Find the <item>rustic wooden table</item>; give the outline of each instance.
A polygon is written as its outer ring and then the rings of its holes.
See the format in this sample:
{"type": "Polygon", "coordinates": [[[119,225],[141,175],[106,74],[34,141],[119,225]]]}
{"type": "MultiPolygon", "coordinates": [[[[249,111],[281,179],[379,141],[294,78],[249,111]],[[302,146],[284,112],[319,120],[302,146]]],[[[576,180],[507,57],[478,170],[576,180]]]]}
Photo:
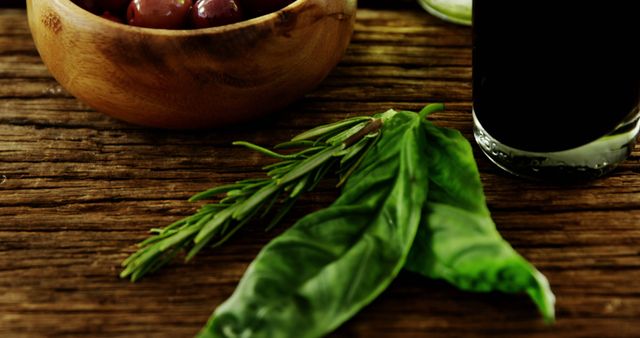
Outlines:
{"type": "MultiPolygon", "coordinates": [[[[445,101],[450,109],[433,117],[438,124],[459,129],[471,139],[471,30],[438,21],[411,3],[362,1],[352,45],[342,63],[317,90],[279,114],[252,125],[221,131],[178,132],[146,129],[122,123],[95,112],[65,92],[48,73],[32,44],[23,9],[0,9],[0,337],[191,337],[204,323],[214,308],[230,295],[243,272],[263,244],[302,215],[327,205],[336,195],[328,187],[306,198],[278,231],[267,233],[256,223],[222,249],[205,252],[190,264],[178,263],[134,285],[118,278],[119,264],[146,235],[147,228],[164,225],[195,210],[185,199],[194,193],[215,185],[255,175],[268,159],[230,146],[230,141],[242,139],[270,146],[309,127],[355,115],[393,108],[419,109],[425,102],[445,101]]],[[[640,333],[640,149],[608,178],[573,186],[557,186],[526,182],[506,176],[476,153],[490,207],[503,236],[547,275],[558,298],[558,320],[555,326],[545,326],[526,297],[461,292],[440,281],[432,281],[404,272],[385,293],[331,336],[337,337],[638,337],[640,333]]]]}

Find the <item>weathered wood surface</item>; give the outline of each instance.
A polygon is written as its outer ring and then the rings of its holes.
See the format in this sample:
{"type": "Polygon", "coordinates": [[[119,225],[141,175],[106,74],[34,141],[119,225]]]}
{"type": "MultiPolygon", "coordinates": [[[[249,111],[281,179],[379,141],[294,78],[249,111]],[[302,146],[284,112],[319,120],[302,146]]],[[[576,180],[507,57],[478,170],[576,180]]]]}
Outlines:
{"type": "MultiPolygon", "coordinates": [[[[191,337],[204,323],[214,308],[230,295],[244,270],[262,246],[279,231],[266,233],[255,223],[223,249],[205,252],[191,264],[178,263],[135,285],[118,278],[119,262],[134,250],[134,243],[145,238],[148,227],[161,226],[195,210],[184,200],[202,189],[254,175],[268,159],[228,145],[238,138],[270,146],[314,125],[391,107],[417,109],[427,102],[445,101],[450,109],[433,117],[441,125],[458,128],[470,138],[471,56],[469,29],[440,22],[412,5],[386,5],[380,0],[376,6],[360,10],[354,40],[343,62],[319,88],[285,111],[255,124],[221,131],[181,132],[143,129],[98,114],[68,95],[48,74],[31,42],[23,9],[0,9],[0,337],[191,337]]],[[[522,181],[502,174],[477,153],[490,207],[502,234],[549,278],[558,299],[558,323],[554,326],[544,326],[526,297],[494,294],[482,295],[460,292],[444,283],[405,273],[381,296],[331,337],[639,337],[640,325],[640,148],[628,161],[607,178],[575,186],[556,186],[522,181]]],[[[327,186],[305,199],[285,223],[289,225],[302,215],[327,205],[335,195],[327,186]]]]}

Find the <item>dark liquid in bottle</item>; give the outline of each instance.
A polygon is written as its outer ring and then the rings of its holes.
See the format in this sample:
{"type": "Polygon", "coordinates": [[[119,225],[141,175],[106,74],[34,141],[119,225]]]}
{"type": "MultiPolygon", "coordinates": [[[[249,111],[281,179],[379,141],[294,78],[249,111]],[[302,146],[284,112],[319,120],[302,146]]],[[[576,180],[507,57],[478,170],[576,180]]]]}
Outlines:
{"type": "Polygon", "coordinates": [[[591,142],[613,131],[638,105],[640,94],[640,56],[637,52],[640,42],[640,0],[612,0],[596,6],[588,2],[573,0],[542,2],[503,0],[474,0],[474,49],[473,60],[474,110],[481,125],[490,135],[503,144],[525,151],[547,152],[571,149],[591,142]]]}

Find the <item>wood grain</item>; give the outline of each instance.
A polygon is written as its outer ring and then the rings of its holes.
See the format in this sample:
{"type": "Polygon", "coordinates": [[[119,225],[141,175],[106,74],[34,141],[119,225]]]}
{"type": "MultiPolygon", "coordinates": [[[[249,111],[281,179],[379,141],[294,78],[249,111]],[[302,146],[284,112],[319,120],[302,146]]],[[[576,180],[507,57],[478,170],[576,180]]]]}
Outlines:
{"type": "MultiPolygon", "coordinates": [[[[168,223],[195,210],[185,198],[211,186],[256,175],[268,159],[230,146],[232,140],[242,139],[270,146],[314,125],[391,108],[418,109],[427,102],[446,101],[450,110],[432,117],[439,125],[457,128],[471,139],[471,41],[469,29],[444,23],[429,16],[411,3],[370,1],[359,11],[352,45],[342,63],[319,88],[280,113],[247,126],[221,130],[178,132],[146,129],[120,122],[95,112],[73,98],[52,79],[33,47],[23,10],[0,10],[0,337],[191,337],[204,323],[214,308],[229,296],[249,262],[267,241],[302,215],[327,205],[336,196],[329,181],[315,194],[306,197],[279,229],[266,234],[258,223],[250,225],[242,234],[222,249],[206,252],[189,264],[178,263],[134,285],[118,278],[119,262],[135,249],[133,244],[146,237],[146,229],[168,223]]],[[[477,153],[488,202],[501,232],[517,249],[547,275],[558,298],[558,323],[552,327],[544,325],[525,296],[463,293],[439,281],[432,281],[404,272],[383,295],[330,337],[509,337],[638,337],[640,324],[640,149],[636,149],[631,158],[605,179],[577,185],[560,186],[528,182],[506,176],[477,153]]]]}

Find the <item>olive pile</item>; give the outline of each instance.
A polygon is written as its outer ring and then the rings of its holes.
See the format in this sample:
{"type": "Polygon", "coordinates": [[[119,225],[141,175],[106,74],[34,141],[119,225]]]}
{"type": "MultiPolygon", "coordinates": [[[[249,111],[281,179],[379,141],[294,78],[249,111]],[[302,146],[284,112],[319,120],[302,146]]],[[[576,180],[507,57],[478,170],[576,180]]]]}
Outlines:
{"type": "Polygon", "coordinates": [[[270,13],[285,7],[295,0],[71,0],[76,4],[89,11],[110,20],[135,26],[152,28],[173,29],[202,28],[226,25],[270,13]]]}

